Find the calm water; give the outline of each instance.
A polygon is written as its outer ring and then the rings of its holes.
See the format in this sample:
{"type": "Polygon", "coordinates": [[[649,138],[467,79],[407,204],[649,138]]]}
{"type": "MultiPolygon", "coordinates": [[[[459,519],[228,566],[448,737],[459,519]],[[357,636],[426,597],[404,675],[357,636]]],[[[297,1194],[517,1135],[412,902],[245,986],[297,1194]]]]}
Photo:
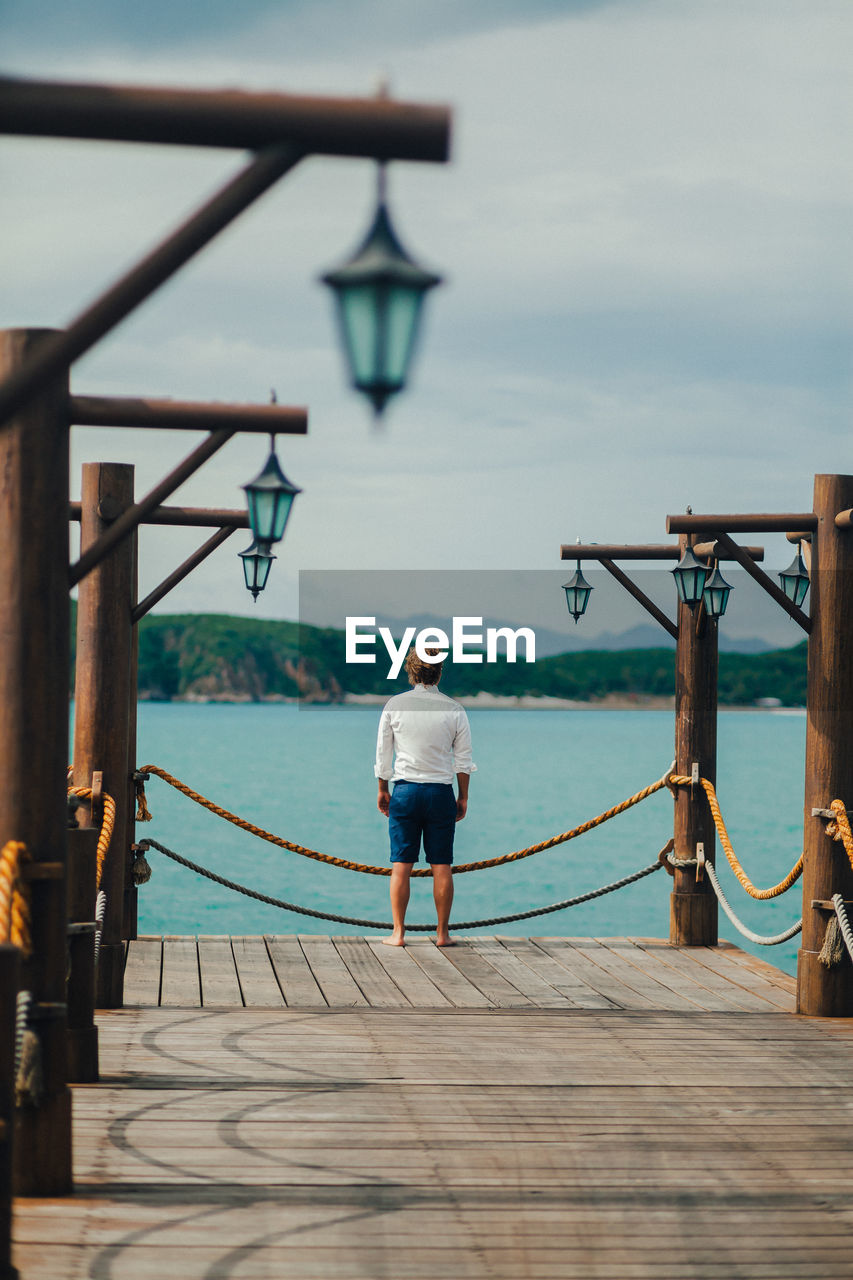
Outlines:
{"type": "MultiPolygon", "coordinates": [[[[263,705],[142,704],[139,713],[139,762],[160,765],[217,803],[294,842],[359,861],[384,864],[387,858],[387,824],[376,809],[372,767],[379,708],[263,705]]],[[[472,779],[469,814],[457,830],[456,861],[488,858],[542,840],[606,809],[660,776],[672,759],[673,717],[668,711],[470,711],[477,772],[472,779]]],[[[769,885],[785,874],[801,851],[805,715],[722,711],[719,724],[718,795],[735,848],[754,884],[769,885]]],[[[301,905],[378,920],[388,920],[387,881],[318,864],[244,834],[152,777],[146,790],[154,822],[137,830],[223,875],[301,905]]],[[[587,891],[652,862],[671,832],[672,802],[665,789],[629,812],[574,841],[516,864],[460,877],[456,882],[455,919],[476,919],[545,904],[587,891]]],[[[351,928],[267,907],[208,882],[151,850],[153,878],[140,892],[140,933],[352,933],[351,928]]],[[[669,877],[663,871],[601,900],[496,930],[525,935],[613,935],[668,936],[669,877]]],[[[723,884],[740,917],[757,932],[775,934],[800,915],[799,884],[782,898],[759,904],[746,897],[720,856],[723,884]]],[[[746,945],[721,914],[721,933],[793,973],[799,940],[769,949],[746,945]]],[[[411,921],[433,920],[430,881],[413,881],[411,921]]]]}

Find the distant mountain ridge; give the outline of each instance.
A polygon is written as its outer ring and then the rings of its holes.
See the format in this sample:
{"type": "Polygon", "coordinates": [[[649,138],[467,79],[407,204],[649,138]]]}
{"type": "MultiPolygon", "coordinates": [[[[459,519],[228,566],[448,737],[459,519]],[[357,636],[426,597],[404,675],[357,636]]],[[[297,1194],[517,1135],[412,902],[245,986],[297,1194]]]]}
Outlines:
{"type": "MultiPolygon", "coordinates": [[[[314,703],[339,703],[347,693],[390,695],[406,687],[405,675],[394,681],[385,679],[388,665],[383,652],[375,665],[346,664],[344,631],[285,621],[273,621],[217,614],[149,615],[139,627],[139,696],[147,700],[230,701],[270,701],[300,698],[314,703]]],[[[613,639],[635,640],[635,647],[598,648],[540,656],[533,665],[525,662],[472,665],[446,665],[441,687],[453,696],[475,695],[480,692],[503,696],[553,697],[596,702],[611,695],[669,697],[674,693],[673,649],[653,627],[640,627],[613,639]],[[637,633],[652,635],[658,643],[653,647],[636,646],[637,633]]],[[[778,699],[784,706],[804,706],[806,683],[806,642],[792,648],[758,653],[721,653],[719,673],[720,703],[751,706],[761,699],[778,699]]]]}

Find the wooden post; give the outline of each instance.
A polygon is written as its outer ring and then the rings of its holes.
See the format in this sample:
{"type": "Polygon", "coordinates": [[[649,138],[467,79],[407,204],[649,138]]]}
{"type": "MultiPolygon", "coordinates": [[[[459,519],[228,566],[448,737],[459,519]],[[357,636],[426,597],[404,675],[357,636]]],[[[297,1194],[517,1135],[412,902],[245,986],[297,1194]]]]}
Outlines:
{"type": "MultiPolygon", "coordinates": [[[[694,764],[698,764],[700,775],[716,783],[718,624],[703,613],[699,617],[686,605],[678,601],[678,634],[676,651],[675,738],[676,773],[690,776],[694,764]]],[[[718,942],[718,916],[717,901],[707,877],[697,881],[695,868],[675,869],[671,898],[670,943],[681,946],[712,946],[718,942]]],[[[715,831],[707,798],[701,786],[679,788],[675,802],[674,825],[674,857],[695,858],[699,842],[703,844],[706,859],[713,860],[715,831]]]]}
{"type": "MultiPolygon", "coordinates": [[[[17,1109],[15,1146],[15,1187],[18,1195],[62,1195],[71,1191],[71,1106],[66,1080],[66,860],[69,663],[68,530],[68,467],[67,376],[42,384],[38,394],[0,430],[0,809],[0,845],[11,839],[25,842],[33,862],[31,883],[33,955],[22,964],[21,985],[32,995],[31,1020],[39,1042],[43,1079],[40,1099],[17,1109]]],[[[18,329],[0,332],[0,378],[13,376],[51,336],[43,330],[18,329]]]]}
{"type": "MultiPolygon", "coordinates": [[[[103,772],[103,790],[116,801],[116,822],[100,885],[108,897],[97,972],[96,998],[98,1008],[118,1008],[123,1004],[124,947],[122,939],[128,811],[128,731],[132,629],[133,539],[125,539],[79,584],[77,631],[77,664],[74,743],[74,779],[77,786],[90,786],[94,770],[103,772]]],[[[133,466],[121,464],[93,463],[83,466],[81,525],[81,554],[100,537],[111,522],[133,503],[133,466]]]]}
{"type": "Polygon", "coordinates": [[[12,944],[2,944],[0,948],[0,1280],[16,1280],[18,1274],[11,1262],[12,1192],[14,1126],[15,1028],[16,997],[18,989],[20,951],[12,944]]]}
{"type": "Polygon", "coordinates": [[[94,920],[96,894],[95,890],[98,832],[92,828],[77,828],[68,831],[68,914],[69,918],[68,1029],[68,1080],[75,1083],[91,1083],[99,1080],[98,1030],[94,1021],[95,993],[95,934],[89,927],[94,920]]]}
{"type": "Polygon", "coordinates": [[[819,1016],[853,1016],[853,967],[845,954],[839,966],[828,969],[819,960],[829,914],[812,907],[812,900],[828,900],[837,892],[846,900],[853,898],[853,871],[843,846],[826,835],[826,820],[812,816],[812,808],[826,808],[838,797],[853,813],[853,737],[850,718],[853,705],[853,530],[835,527],[835,515],[853,506],[853,476],[816,475],[814,489],[814,510],[819,522],[811,543],[811,630],[808,649],[807,709],[802,946],[798,956],[797,1008],[800,1013],[819,1016]]]}
{"type": "MultiPolygon", "coordinates": [[[[131,871],[133,860],[131,848],[135,841],[136,790],[133,775],[137,765],[137,721],[139,632],[138,623],[132,626],[129,683],[128,730],[127,830],[126,834],[127,844],[122,936],[125,940],[136,939],[138,935],[138,888],[133,882],[131,871]]],[[[133,534],[133,563],[132,608],[136,606],[138,595],[138,533],[133,534]]]]}

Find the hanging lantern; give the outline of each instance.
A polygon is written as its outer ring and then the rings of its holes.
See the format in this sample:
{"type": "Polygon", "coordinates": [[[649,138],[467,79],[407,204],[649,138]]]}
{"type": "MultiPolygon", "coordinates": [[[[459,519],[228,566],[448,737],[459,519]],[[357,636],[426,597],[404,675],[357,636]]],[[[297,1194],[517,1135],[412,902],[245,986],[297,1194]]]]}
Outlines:
{"type": "Polygon", "coordinates": [[[282,539],[295,496],[302,491],[290,482],[282,471],[275,453],[274,438],[271,438],[270,454],[264,467],[255,479],[242,487],[246,493],[250,527],[256,543],[264,544],[268,547],[282,539]]]}
{"type": "Polygon", "coordinates": [[[242,561],[246,585],[247,589],[252,593],[255,603],[259,593],[265,588],[272,562],[277,557],[270,552],[268,545],[253,542],[251,546],[245,551],[238,553],[242,561]]]}
{"type": "Polygon", "coordinates": [[[709,568],[696,557],[691,547],[687,546],[678,564],[672,571],[676,584],[679,599],[692,608],[703,598],[703,592],[710,572],[709,568]]]}
{"type": "Polygon", "coordinates": [[[810,580],[798,545],[797,554],[789,567],[778,574],[781,587],[785,594],[797,607],[801,607],[809,590],[810,580]]]}
{"type": "Polygon", "coordinates": [[[724,580],[715,562],[713,572],[705,585],[702,598],[708,618],[719,618],[725,613],[732,587],[724,580]]]}
{"type": "Polygon", "coordinates": [[[441,276],[422,270],[405,251],[395,233],[386,204],[384,166],[380,164],[378,180],[378,204],[372,225],[362,245],[346,263],[321,278],[335,292],[341,334],[353,386],[369,397],[378,416],[382,413],[389,398],[404,387],[418,332],[422,304],[427,291],[441,282],[441,276]]]}
{"type": "Polygon", "coordinates": [[[563,587],[566,594],[567,606],[576,623],[586,610],[593,587],[584,579],[578,560],[575,574],[563,587]]]}

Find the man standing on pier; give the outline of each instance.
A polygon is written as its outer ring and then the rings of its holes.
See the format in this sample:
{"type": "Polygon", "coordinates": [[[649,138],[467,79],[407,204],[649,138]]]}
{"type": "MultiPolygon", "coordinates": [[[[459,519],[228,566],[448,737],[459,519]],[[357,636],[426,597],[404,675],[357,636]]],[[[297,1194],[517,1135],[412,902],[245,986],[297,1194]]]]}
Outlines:
{"type": "MultiPolygon", "coordinates": [[[[422,837],[426,861],[431,864],[437,920],[436,942],[439,947],[454,945],[448,930],[453,895],[452,864],[455,824],[466,816],[470,774],[477,769],[471,758],[471,734],[467,716],[462,705],[438,691],[443,663],[423,661],[412,648],[404,663],[412,689],[389,699],[382,712],[379,726],[375,772],[378,782],[378,808],[389,820],[392,871],[390,889],[394,933],[382,941],[391,946],[405,945],[405,915],[409,900],[411,870],[419,858],[422,837]],[[453,775],[457,779],[458,795],[453,790],[453,775]]],[[[436,657],[438,650],[425,650],[428,656],[436,657]]]]}

